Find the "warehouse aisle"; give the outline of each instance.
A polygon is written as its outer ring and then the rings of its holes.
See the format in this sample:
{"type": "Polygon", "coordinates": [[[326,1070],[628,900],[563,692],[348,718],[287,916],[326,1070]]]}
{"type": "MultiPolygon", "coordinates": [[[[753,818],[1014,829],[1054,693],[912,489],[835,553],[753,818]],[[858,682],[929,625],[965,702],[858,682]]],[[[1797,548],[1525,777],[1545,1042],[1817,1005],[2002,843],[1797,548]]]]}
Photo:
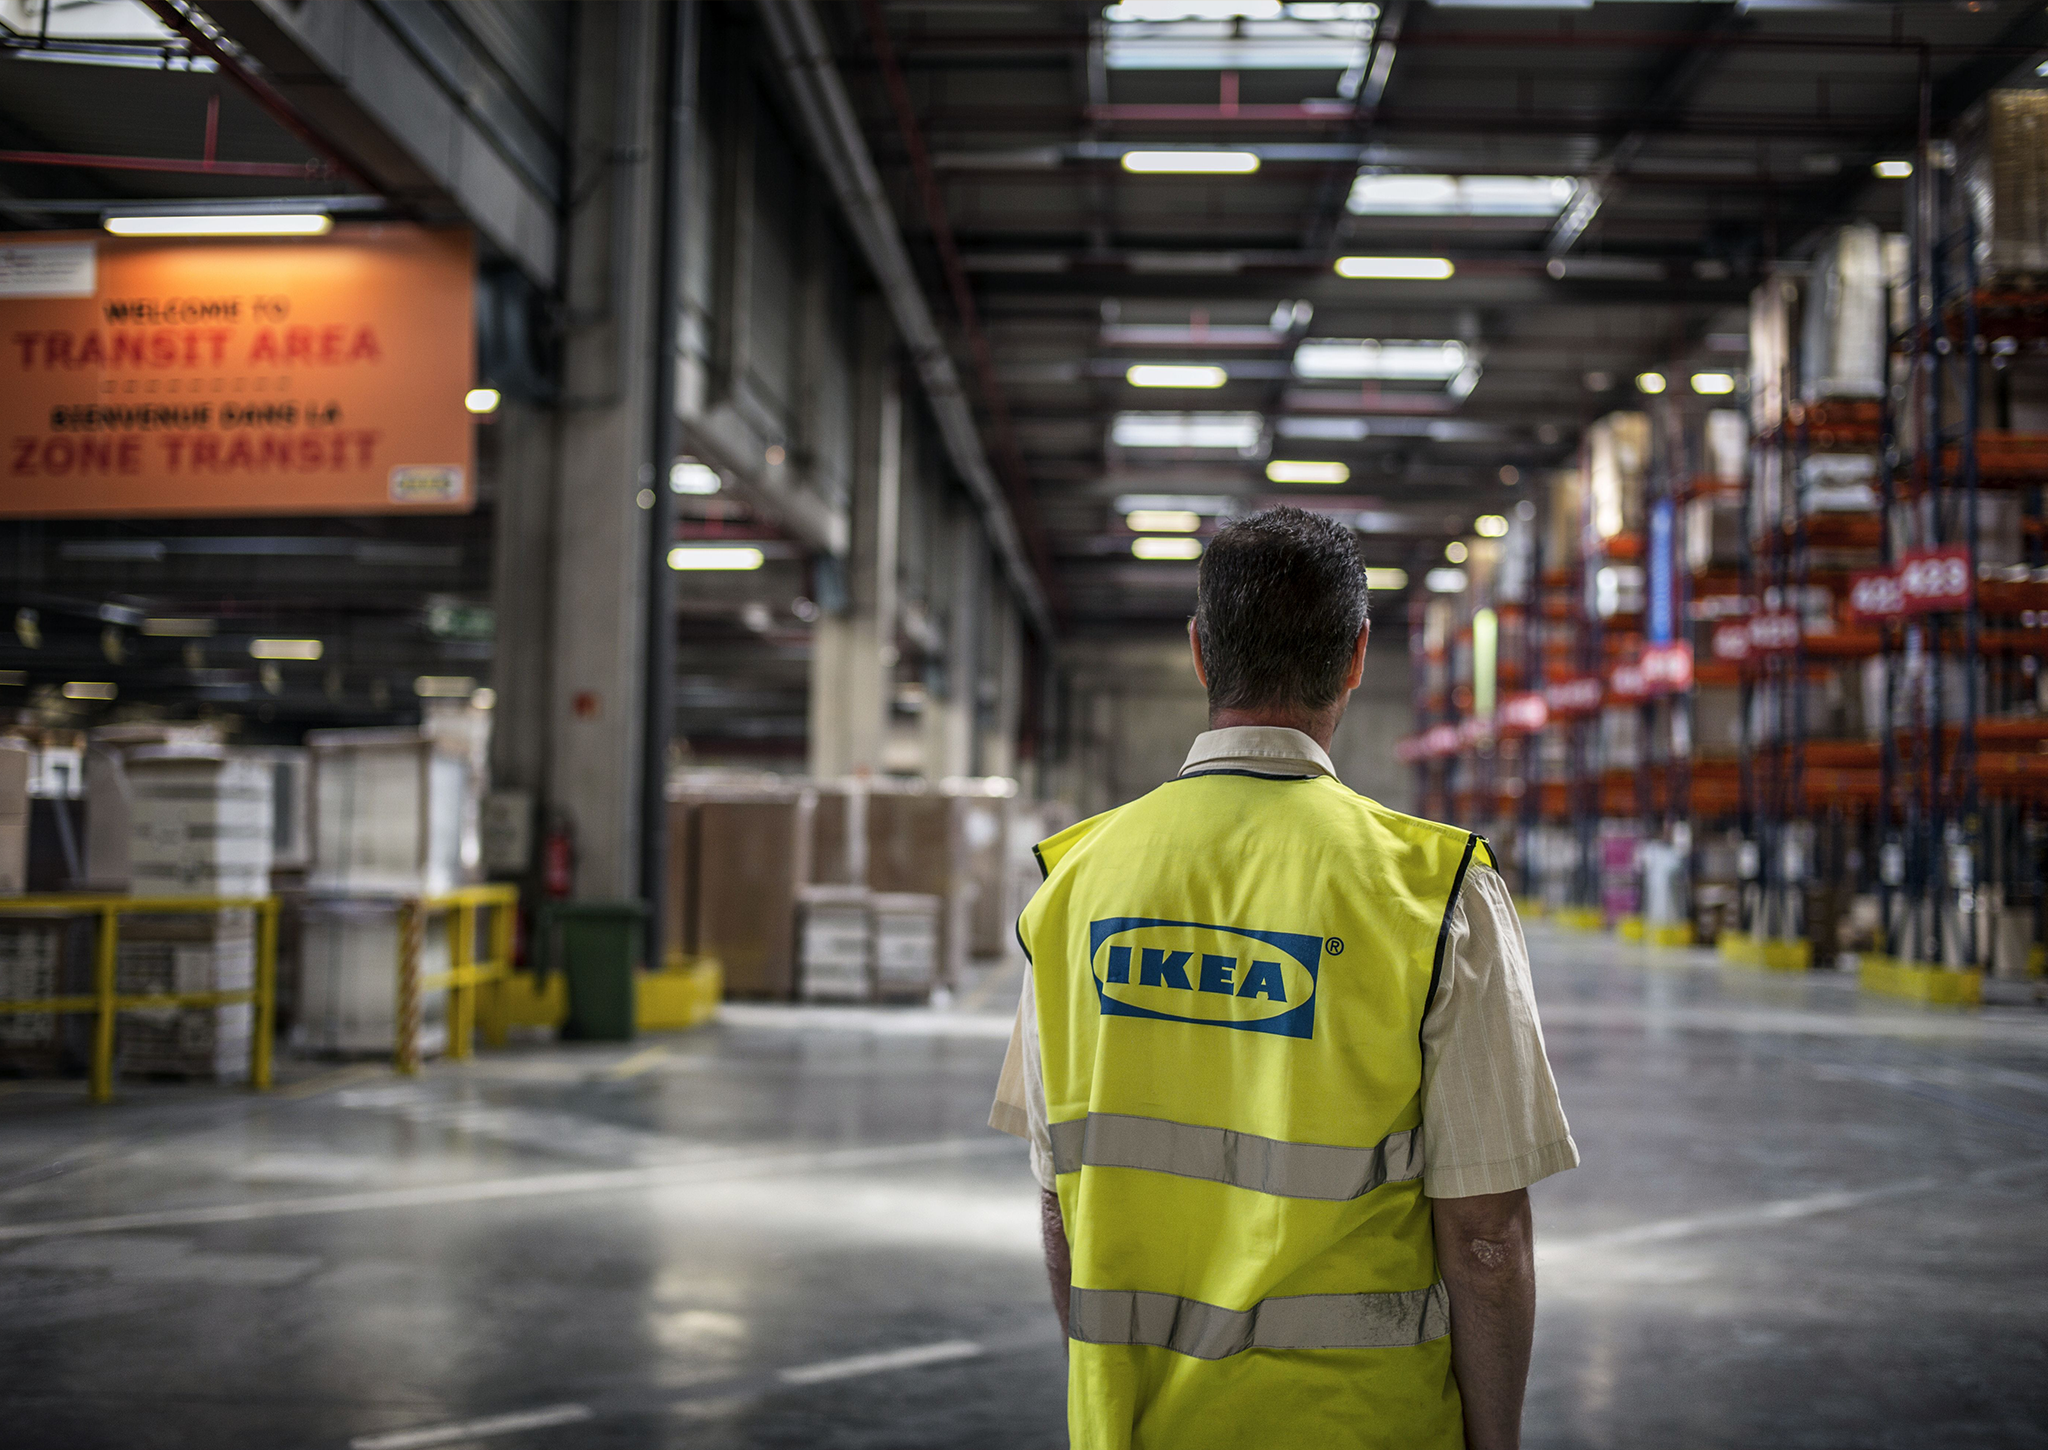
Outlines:
{"type": "MultiPolygon", "coordinates": [[[[268,1101],[147,1086],[107,1113],[41,1083],[0,1092],[0,1412],[22,1450],[173,1446],[394,1450],[463,1443],[524,1447],[1051,1447],[1063,1444],[1061,1354],[1038,1269],[1032,1185],[1019,1146],[982,1129],[1015,979],[996,978],[950,1013],[735,1007],[715,1030],[623,1048],[524,1048],[401,1083],[377,1068],[322,1070],[268,1101]]],[[[1729,972],[1703,953],[1651,953],[1539,929],[1532,935],[1550,1045],[1587,1165],[1538,1188],[1544,1303],[1526,1442],[1533,1447],[2048,1446],[2042,1319],[2048,1288],[2048,1020],[2028,1009],[1951,1016],[1859,1001],[1851,983],[1729,972]]]]}

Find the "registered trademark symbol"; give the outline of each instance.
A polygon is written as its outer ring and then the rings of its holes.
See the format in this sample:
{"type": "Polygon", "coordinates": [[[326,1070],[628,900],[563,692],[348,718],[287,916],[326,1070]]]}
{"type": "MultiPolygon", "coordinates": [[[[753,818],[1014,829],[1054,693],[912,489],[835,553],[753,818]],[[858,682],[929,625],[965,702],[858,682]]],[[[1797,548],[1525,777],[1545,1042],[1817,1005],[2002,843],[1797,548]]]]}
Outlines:
{"type": "Polygon", "coordinates": [[[1333,956],[1342,954],[1344,950],[1343,940],[1334,936],[1327,939],[1325,946],[1327,953],[1333,956]]]}

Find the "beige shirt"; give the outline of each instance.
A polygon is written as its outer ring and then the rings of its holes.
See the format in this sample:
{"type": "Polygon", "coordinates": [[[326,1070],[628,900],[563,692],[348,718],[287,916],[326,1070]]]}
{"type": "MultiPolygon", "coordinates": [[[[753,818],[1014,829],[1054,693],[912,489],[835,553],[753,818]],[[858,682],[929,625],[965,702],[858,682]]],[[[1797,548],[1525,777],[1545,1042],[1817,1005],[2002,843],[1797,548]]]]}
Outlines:
{"type": "MultiPolygon", "coordinates": [[[[1438,1199],[1507,1192],[1576,1166],[1579,1160],[1548,1063],[1533,993],[1526,942],[1507,887],[1497,871],[1474,859],[1450,913],[1443,972],[1423,1021],[1422,1132],[1425,1194],[1438,1199]]],[[[1029,1142],[1034,1175],[1046,1191],[1055,1188],[1031,975],[1027,973],[989,1124],[1029,1142]]],[[[1231,768],[1285,776],[1336,775],[1326,752],[1302,732],[1276,727],[1238,727],[1204,733],[1195,742],[1181,773],[1231,768]]]]}

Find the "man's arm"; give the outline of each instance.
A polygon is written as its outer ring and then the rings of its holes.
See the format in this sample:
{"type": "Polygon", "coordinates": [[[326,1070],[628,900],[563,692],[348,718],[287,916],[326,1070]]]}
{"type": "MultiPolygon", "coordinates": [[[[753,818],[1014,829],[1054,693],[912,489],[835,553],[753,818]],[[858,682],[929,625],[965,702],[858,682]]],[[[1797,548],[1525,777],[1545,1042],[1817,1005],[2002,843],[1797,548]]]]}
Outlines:
{"type": "Polygon", "coordinates": [[[1508,1192],[1431,1200],[1439,1269],[1450,1295],[1452,1364],[1462,1400],[1467,1450],[1517,1450],[1534,1325],[1535,1289],[1532,1216],[1526,1188],[1508,1192]]]}
{"type": "Polygon", "coordinates": [[[1063,1330],[1068,1326],[1071,1286],[1071,1269],[1070,1250],[1064,1227],[1059,1199],[1056,1193],[1041,1189],[1041,1226],[1043,1246],[1053,1302],[1063,1330]]]}

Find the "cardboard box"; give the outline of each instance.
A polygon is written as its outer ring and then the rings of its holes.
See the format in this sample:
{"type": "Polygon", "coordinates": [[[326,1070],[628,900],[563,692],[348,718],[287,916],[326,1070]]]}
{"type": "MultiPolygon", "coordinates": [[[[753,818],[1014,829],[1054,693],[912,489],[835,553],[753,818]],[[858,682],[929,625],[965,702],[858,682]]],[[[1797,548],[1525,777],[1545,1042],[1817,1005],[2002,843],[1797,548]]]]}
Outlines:
{"type": "Polygon", "coordinates": [[[912,893],[876,893],[873,899],[873,948],[875,989],[878,999],[900,1001],[928,1001],[940,978],[944,901],[936,895],[912,893]]]}
{"type": "Polygon", "coordinates": [[[247,897],[268,895],[273,833],[273,788],[268,769],[263,764],[218,750],[195,754],[175,747],[146,747],[130,752],[126,761],[130,880],[138,895],[247,897]]]}
{"type": "MultiPolygon", "coordinates": [[[[292,1046],[313,1053],[388,1055],[396,1050],[400,924],[396,900],[337,896],[308,897],[302,908],[301,963],[292,1046]]],[[[422,1058],[444,1052],[448,1043],[445,988],[421,992],[421,1021],[416,1040],[422,1058]]],[[[427,917],[418,966],[423,977],[446,973],[452,964],[448,914],[427,917]]]]}
{"type": "Polygon", "coordinates": [[[29,823],[28,784],[30,753],[26,748],[0,746],[0,894],[20,894],[26,890],[29,823]]]}
{"type": "Polygon", "coordinates": [[[414,730],[315,730],[306,735],[313,761],[312,860],[308,886],[317,892],[439,895],[463,884],[473,875],[474,833],[469,762],[444,750],[432,737],[414,730]]]}
{"type": "Polygon", "coordinates": [[[796,987],[796,909],[799,890],[809,883],[815,792],[799,789],[786,795],[703,799],[695,805],[695,939],[691,950],[717,958],[723,964],[727,994],[734,997],[790,999],[796,987]]]}

